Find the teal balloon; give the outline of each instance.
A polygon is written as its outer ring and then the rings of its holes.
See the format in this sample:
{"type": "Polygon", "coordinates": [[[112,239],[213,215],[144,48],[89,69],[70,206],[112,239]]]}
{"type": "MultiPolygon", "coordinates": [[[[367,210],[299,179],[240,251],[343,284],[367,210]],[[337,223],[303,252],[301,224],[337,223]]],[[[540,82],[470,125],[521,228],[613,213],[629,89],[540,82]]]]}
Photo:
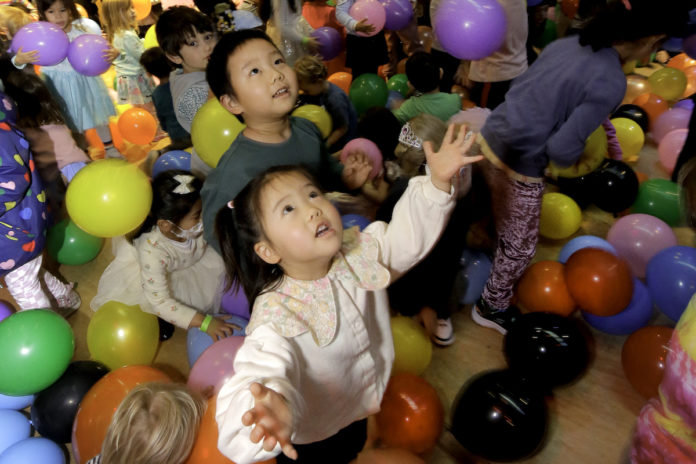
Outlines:
{"type": "Polygon", "coordinates": [[[93,236],[81,229],[69,219],[64,219],[49,229],[47,236],[46,245],[47,250],[52,257],[62,264],[69,265],[82,265],[96,258],[99,253],[104,242],[103,238],[93,236]]]}
{"type": "Polygon", "coordinates": [[[683,221],[683,214],[681,202],[681,187],[674,182],[664,179],[650,179],[640,184],[638,195],[631,209],[631,213],[640,213],[654,216],[662,220],[670,226],[680,225],[683,221]]]}
{"type": "Polygon", "coordinates": [[[375,74],[368,73],[360,76],[351,83],[349,94],[350,98],[358,114],[361,115],[368,109],[375,106],[384,107],[388,98],[388,90],[386,82],[382,78],[375,74]]]}
{"type": "Polygon", "coordinates": [[[33,394],[42,390],[54,383],[64,372],[73,356],[74,346],[74,338],[72,330],[68,322],[55,312],[45,309],[34,309],[16,313],[0,322],[0,393],[4,395],[20,396],[33,394]]]}
{"type": "Polygon", "coordinates": [[[405,74],[396,74],[388,80],[387,85],[388,90],[393,90],[399,92],[403,97],[407,96],[409,92],[408,79],[405,74]]]}

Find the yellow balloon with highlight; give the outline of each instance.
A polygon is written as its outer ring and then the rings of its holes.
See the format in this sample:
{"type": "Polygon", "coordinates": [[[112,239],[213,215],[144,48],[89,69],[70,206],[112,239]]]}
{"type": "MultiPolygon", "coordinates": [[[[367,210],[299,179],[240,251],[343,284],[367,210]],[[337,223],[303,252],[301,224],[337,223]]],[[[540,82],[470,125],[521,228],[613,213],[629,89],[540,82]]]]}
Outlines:
{"type": "Polygon", "coordinates": [[[574,234],[580,228],[582,220],[582,213],[576,202],[571,198],[563,194],[554,192],[543,195],[541,209],[539,231],[542,236],[552,239],[564,239],[574,234]]]}
{"type": "Polygon", "coordinates": [[[432,355],[432,345],[426,333],[424,328],[411,318],[403,316],[391,317],[391,327],[394,343],[395,357],[391,375],[398,373],[411,373],[419,376],[427,368],[430,363],[432,355]]]}
{"type": "Polygon", "coordinates": [[[144,37],[143,45],[145,50],[159,46],[156,34],[155,26],[154,24],[149,27],[144,37]]]}
{"type": "Polygon", "coordinates": [[[595,170],[602,164],[608,153],[608,143],[606,133],[603,127],[599,126],[596,130],[592,132],[586,141],[585,147],[582,154],[576,163],[566,168],[562,168],[552,162],[549,165],[549,170],[552,177],[560,177],[573,178],[586,175],[595,170]]]}
{"type": "Polygon", "coordinates": [[[667,100],[676,100],[680,98],[686,89],[687,83],[687,78],[682,70],[668,67],[653,72],[648,78],[648,82],[652,93],[658,95],[667,100]]]}
{"type": "Polygon", "coordinates": [[[207,164],[212,167],[216,167],[220,159],[238,135],[246,127],[237,118],[223,107],[217,99],[213,98],[207,101],[197,112],[192,122],[191,133],[193,146],[198,156],[207,164]]]}
{"type": "Polygon", "coordinates": [[[622,149],[623,157],[626,161],[631,162],[636,160],[645,142],[645,136],[643,131],[639,124],[632,120],[627,118],[615,118],[610,121],[614,125],[616,132],[616,136],[622,149]]]}
{"type": "Polygon", "coordinates": [[[321,133],[323,139],[326,139],[332,133],[332,121],[330,116],[325,109],[317,105],[307,104],[299,107],[291,113],[292,115],[298,117],[306,119],[314,123],[321,133]]]}

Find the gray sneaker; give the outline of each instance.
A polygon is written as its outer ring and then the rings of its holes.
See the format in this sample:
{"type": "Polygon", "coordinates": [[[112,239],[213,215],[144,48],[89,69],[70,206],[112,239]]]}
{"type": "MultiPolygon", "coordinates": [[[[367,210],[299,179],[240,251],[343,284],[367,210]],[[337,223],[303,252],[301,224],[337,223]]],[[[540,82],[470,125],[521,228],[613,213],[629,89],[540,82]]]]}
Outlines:
{"type": "Polygon", "coordinates": [[[497,309],[492,307],[481,297],[472,308],[472,319],[479,325],[485,327],[494,329],[504,335],[507,333],[507,330],[520,314],[519,309],[515,306],[510,306],[505,309],[497,309]]]}

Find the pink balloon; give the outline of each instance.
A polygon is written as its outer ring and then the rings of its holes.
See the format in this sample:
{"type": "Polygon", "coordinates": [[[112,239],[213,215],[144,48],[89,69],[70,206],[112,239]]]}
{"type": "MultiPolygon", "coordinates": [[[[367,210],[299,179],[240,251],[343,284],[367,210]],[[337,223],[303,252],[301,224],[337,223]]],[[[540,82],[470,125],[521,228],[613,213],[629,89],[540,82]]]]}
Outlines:
{"type": "Polygon", "coordinates": [[[361,151],[372,161],[372,170],[369,177],[371,179],[377,176],[382,170],[382,156],[381,152],[375,143],[365,138],[356,138],[347,143],[343,148],[341,152],[340,159],[341,163],[344,163],[350,153],[361,151]]]}
{"type": "Polygon", "coordinates": [[[639,278],[644,278],[647,265],[654,255],[666,248],[677,245],[677,238],[670,226],[658,218],[647,214],[631,214],[618,219],[608,231],[607,240],[616,250],[619,256],[627,262],[633,274],[639,278]]]}
{"type": "Polygon", "coordinates": [[[658,145],[669,132],[679,129],[684,129],[688,128],[690,118],[692,111],[684,108],[674,108],[662,113],[656,120],[651,129],[652,137],[658,145]]]}
{"type": "Polygon", "coordinates": [[[380,32],[384,27],[386,20],[386,12],[384,6],[377,0],[359,0],[350,8],[349,12],[350,16],[358,21],[366,19],[368,24],[372,25],[375,29],[370,33],[357,33],[361,36],[373,36],[380,32]]]}
{"type": "Polygon", "coordinates": [[[230,336],[214,343],[204,351],[196,361],[190,372],[187,384],[191,389],[202,393],[212,386],[216,395],[224,382],[234,375],[234,371],[233,364],[238,350],[244,342],[245,337],[239,336],[230,336]]]}
{"type": "Polygon", "coordinates": [[[165,10],[174,6],[184,6],[192,8],[195,8],[195,4],[193,0],[162,0],[161,3],[163,10],[165,10]]]}
{"type": "Polygon", "coordinates": [[[664,136],[658,147],[658,157],[661,165],[664,167],[668,174],[672,174],[676,164],[678,156],[684,146],[688,133],[688,129],[678,129],[670,132],[664,136]]]}

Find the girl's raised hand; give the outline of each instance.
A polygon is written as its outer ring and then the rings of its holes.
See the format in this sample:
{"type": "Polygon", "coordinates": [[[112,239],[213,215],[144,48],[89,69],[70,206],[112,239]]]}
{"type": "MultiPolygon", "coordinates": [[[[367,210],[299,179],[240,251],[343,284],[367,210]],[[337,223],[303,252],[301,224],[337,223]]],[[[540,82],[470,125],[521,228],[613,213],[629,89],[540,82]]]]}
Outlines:
{"type": "Polygon", "coordinates": [[[249,437],[253,443],[258,443],[263,439],[263,450],[272,451],[279,443],[283,452],[289,459],[297,460],[297,453],[290,441],[292,430],[292,415],[284,397],[273,390],[255,382],[251,384],[250,389],[255,401],[254,407],[243,414],[242,423],[246,426],[254,426],[249,437]]]}
{"type": "Polygon", "coordinates": [[[19,65],[30,64],[36,63],[39,59],[38,50],[29,51],[25,52],[22,51],[22,47],[20,47],[17,52],[14,59],[15,64],[19,65]]]}
{"type": "Polygon", "coordinates": [[[459,172],[461,168],[481,160],[483,156],[465,156],[474,142],[473,132],[467,133],[466,126],[462,126],[457,136],[453,140],[454,125],[450,125],[447,130],[438,152],[434,152],[430,141],[426,141],[423,145],[427,163],[430,168],[431,174],[431,181],[436,188],[449,193],[451,188],[451,179],[459,172]]]}
{"type": "Polygon", "coordinates": [[[109,62],[113,62],[121,53],[121,51],[115,48],[111,47],[104,50],[102,57],[109,62]]]}

